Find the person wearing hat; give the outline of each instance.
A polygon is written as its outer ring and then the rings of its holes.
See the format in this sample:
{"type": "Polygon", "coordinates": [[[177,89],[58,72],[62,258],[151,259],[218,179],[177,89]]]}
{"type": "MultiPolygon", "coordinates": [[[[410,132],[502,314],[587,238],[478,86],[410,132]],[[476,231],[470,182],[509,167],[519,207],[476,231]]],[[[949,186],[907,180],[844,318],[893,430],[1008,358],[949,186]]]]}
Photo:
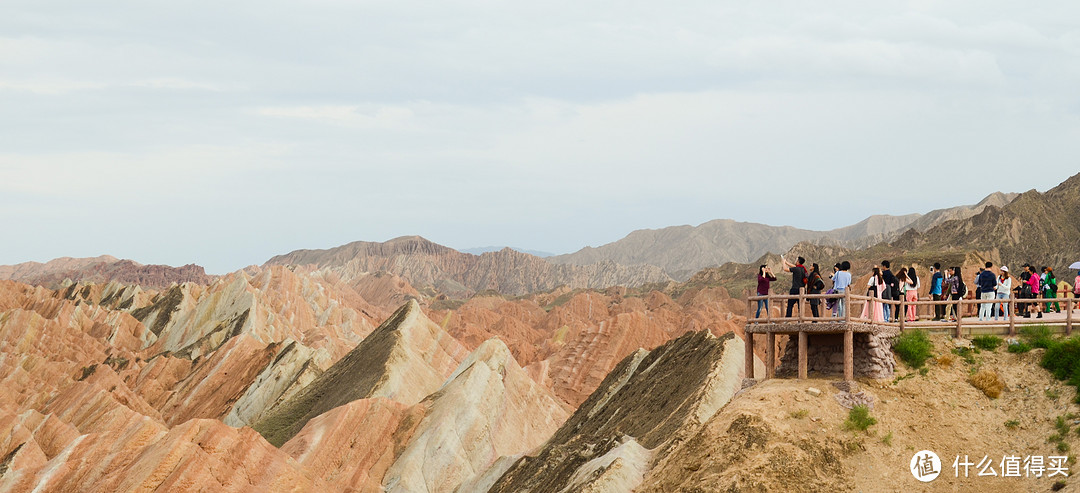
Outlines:
{"type": "MultiPolygon", "coordinates": [[[[996,297],[999,300],[1008,299],[1012,289],[1012,281],[1008,267],[1003,265],[1000,270],[1001,272],[997,280],[996,297]]],[[[1008,306],[1008,303],[999,303],[993,314],[993,320],[997,321],[999,312],[1002,316],[1002,317],[1007,319],[1006,311],[1008,306]]]]}

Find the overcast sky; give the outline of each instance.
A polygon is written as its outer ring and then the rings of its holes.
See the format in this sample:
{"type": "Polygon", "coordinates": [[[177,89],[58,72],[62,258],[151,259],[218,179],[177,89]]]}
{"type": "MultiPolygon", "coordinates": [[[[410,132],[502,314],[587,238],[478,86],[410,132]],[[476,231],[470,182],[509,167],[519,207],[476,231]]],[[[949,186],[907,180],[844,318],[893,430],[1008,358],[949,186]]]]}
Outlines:
{"type": "Polygon", "coordinates": [[[356,240],[380,241],[414,233],[455,248],[503,244],[561,253],[614,241],[637,229],[701,223],[718,217],[823,230],[843,226],[875,213],[905,214],[976,202],[993,191],[1047,190],[1080,170],[1080,4],[1073,2],[947,2],[491,1],[152,1],[2,0],[0,12],[0,264],[106,254],[152,263],[204,265],[211,274],[228,272],[298,248],[326,248],[356,240]]]}

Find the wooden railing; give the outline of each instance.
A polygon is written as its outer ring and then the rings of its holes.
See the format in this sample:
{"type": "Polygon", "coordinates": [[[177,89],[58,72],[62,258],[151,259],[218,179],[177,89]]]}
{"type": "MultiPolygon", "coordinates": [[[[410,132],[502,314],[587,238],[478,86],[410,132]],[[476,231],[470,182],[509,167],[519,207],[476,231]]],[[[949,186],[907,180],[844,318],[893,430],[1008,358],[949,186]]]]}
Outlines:
{"type": "Polygon", "coordinates": [[[1064,326],[1064,333],[1071,334],[1073,326],[1073,311],[1078,305],[1077,298],[1016,298],[1011,295],[1005,299],[966,299],[922,300],[911,302],[903,299],[893,300],[853,294],[849,292],[833,294],[806,294],[804,289],[797,295],[787,295],[750,296],[747,300],[747,323],[858,322],[898,327],[902,331],[908,328],[953,328],[955,337],[961,337],[963,326],[994,326],[1003,327],[1007,324],[1007,335],[1015,335],[1017,325],[1035,325],[1064,326]],[[1065,314],[1065,320],[1049,320],[1045,318],[1022,318],[1016,316],[1016,306],[1022,304],[1038,304],[1044,306],[1048,303],[1059,303],[1065,314]],[[965,306],[977,305],[974,317],[978,315],[978,304],[991,303],[994,309],[1007,304],[1006,317],[1000,320],[964,320],[965,306]],[[933,321],[933,316],[917,313],[914,321],[906,320],[906,313],[909,306],[921,307],[926,306],[944,306],[946,314],[956,313],[956,321],[933,321]],[[881,321],[861,317],[862,306],[872,302],[892,307],[894,317],[899,314],[897,322],[881,321]],[[771,308],[778,307],[786,316],[786,305],[789,300],[796,300],[797,313],[790,317],[772,317],[771,308]],[[845,312],[844,317],[833,317],[825,302],[830,299],[844,302],[845,312]],[[818,318],[808,313],[809,300],[820,300],[818,318]],[[756,308],[758,300],[767,300],[769,309],[763,309],[764,317],[755,317],[756,308]],[[859,311],[856,317],[856,304],[859,311]]]}

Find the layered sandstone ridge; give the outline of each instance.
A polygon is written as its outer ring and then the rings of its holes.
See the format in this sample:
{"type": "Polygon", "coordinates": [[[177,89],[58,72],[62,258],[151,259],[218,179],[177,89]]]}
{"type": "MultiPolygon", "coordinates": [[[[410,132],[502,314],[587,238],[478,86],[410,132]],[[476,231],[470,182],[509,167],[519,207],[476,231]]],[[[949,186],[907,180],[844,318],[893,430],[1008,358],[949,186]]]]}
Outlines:
{"type": "Polygon", "coordinates": [[[421,401],[411,406],[383,397],[362,398],[337,407],[310,420],[301,431],[282,446],[283,450],[327,481],[347,490],[409,492],[450,492],[476,477],[503,457],[515,457],[534,449],[550,437],[569,415],[569,409],[546,389],[532,381],[500,341],[494,339],[484,343],[464,359],[441,387],[421,401]]]}
{"type": "Polygon", "coordinates": [[[649,468],[668,454],[671,445],[679,443],[698,431],[742,386],[743,340],[730,333],[718,339],[706,330],[686,334],[651,351],[639,350],[622,360],[602,383],[536,454],[527,456],[508,466],[491,487],[491,492],[516,491],[550,492],[571,491],[630,491],[639,484],[649,468]]]}
{"type": "Polygon", "coordinates": [[[629,267],[610,261],[602,261],[586,265],[553,264],[542,258],[509,249],[475,255],[464,253],[436,244],[418,236],[397,238],[383,243],[371,242],[355,242],[325,250],[300,250],[271,258],[265,265],[311,265],[336,271],[346,280],[374,272],[386,272],[403,277],[416,287],[430,287],[440,292],[457,296],[491,290],[504,294],[517,295],[550,290],[563,285],[573,288],[600,288],[619,285],[634,286],[671,280],[659,268],[648,266],[629,267]]]}
{"type": "Polygon", "coordinates": [[[371,321],[390,311],[367,304],[353,289],[331,275],[297,274],[281,267],[236,274],[207,286],[183,283],[160,293],[118,284],[73,284],[56,291],[9,281],[0,282],[0,437],[0,491],[125,491],[162,489],[185,491],[308,491],[329,488],[325,482],[249,428],[231,428],[220,420],[240,426],[257,418],[275,404],[293,396],[374,329],[371,321]]]}
{"type": "Polygon", "coordinates": [[[621,360],[639,348],[651,349],[691,331],[708,330],[717,336],[731,332],[741,335],[743,318],[732,316],[732,310],[745,311],[744,304],[730,298],[724,289],[706,288],[686,291],[677,300],[656,290],[638,297],[614,289],[607,292],[585,291],[577,293],[568,292],[550,300],[540,297],[512,300],[492,296],[475,298],[454,310],[431,310],[431,318],[440,321],[449,333],[472,349],[493,336],[505,340],[515,357],[537,381],[550,388],[573,408],[582,403],[621,360]],[[548,304],[548,311],[541,307],[540,303],[548,304]]]}
{"type": "Polygon", "coordinates": [[[351,351],[291,398],[280,402],[252,426],[275,445],[282,445],[295,435],[312,419],[334,408],[356,400],[377,397],[386,397],[407,405],[415,404],[437,389],[467,355],[467,350],[423,314],[419,305],[414,299],[400,308],[351,351]]]}

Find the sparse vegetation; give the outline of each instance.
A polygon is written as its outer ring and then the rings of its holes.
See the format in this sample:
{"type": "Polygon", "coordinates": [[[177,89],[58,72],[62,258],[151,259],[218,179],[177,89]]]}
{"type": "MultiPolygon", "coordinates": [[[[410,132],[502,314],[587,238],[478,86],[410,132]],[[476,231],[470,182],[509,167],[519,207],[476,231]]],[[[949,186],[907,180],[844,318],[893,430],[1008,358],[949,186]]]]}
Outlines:
{"type": "Polygon", "coordinates": [[[1019,420],[1013,419],[1009,420],[1004,423],[1005,428],[1014,429],[1018,428],[1020,423],[1019,420]]]}
{"type": "Polygon", "coordinates": [[[881,443],[882,443],[887,446],[891,446],[892,444],[893,434],[891,431],[884,435],[881,439],[881,443]]]}
{"type": "Polygon", "coordinates": [[[1060,392],[1056,389],[1048,389],[1045,391],[1045,395],[1048,399],[1055,400],[1059,399],[1060,395],[1060,392]]]}
{"type": "Polygon", "coordinates": [[[1007,347],[1007,351],[1011,353],[1025,353],[1029,352],[1032,348],[1032,346],[1026,342],[1020,341],[1014,344],[1009,344],[1007,347]]]}
{"type": "Polygon", "coordinates": [[[938,356],[935,360],[938,366],[946,368],[951,367],[955,361],[955,355],[950,353],[946,353],[938,356]]]}
{"type": "Polygon", "coordinates": [[[893,349],[904,363],[913,368],[921,368],[932,355],[933,346],[925,331],[921,330],[914,330],[910,331],[906,331],[895,338],[893,345],[893,349]]]}
{"type": "Polygon", "coordinates": [[[1000,376],[997,372],[990,370],[981,370],[974,374],[969,379],[969,383],[983,392],[987,396],[991,398],[998,398],[1003,390],[1005,386],[1000,376]]]}
{"type": "Polygon", "coordinates": [[[802,419],[806,418],[809,414],[809,411],[805,409],[800,409],[800,410],[790,413],[790,417],[797,419],[802,419]]]}
{"type": "Polygon", "coordinates": [[[1020,328],[1020,335],[1034,348],[1047,348],[1055,342],[1051,329],[1045,325],[1033,325],[1020,328]]]}
{"type": "Polygon", "coordinates": [[[844,430],[865,431],[871,426],[877,423],[877,420],[870,415],[868,406],[862,404],[854,406],[849,412],[849,416],[843,423],[844,430]]]}
{"type": "Polygon", "coordinates": [[[918,372],[920,376],[926,376],[929,372],[929,368],[927,367],[922,367],[924,368],[920,368],[918,372]]]}
{"type": "Polygon", "coordinates": [[[973,338],[972,341],[973,345],[978,348],[983,350],[992,351],[996,350],[1004,341],[999,337],[994,335],[981,335],[973,338]]]}
{"type": "Polygon", "coordinates": [[[1056,450],[1062,453],[1067,453],[1070,449],[1070,445],[1064,440],[1071,430],[1068,420],[1070,419],[1069,415],[1059,416],[1055,419],[1055,428],[1057,432],[1051,435],[1046,442],[1055,444],[1056,450]]]}
{"type": "Polygon", "coordinates": [[[952,353],[958,356],[964,360],[968,365],[974,365],[978,363],[974,355],[979,351],[976,349],[965,347],[956,347],[958,348],[953,348],[952,353]]]}

